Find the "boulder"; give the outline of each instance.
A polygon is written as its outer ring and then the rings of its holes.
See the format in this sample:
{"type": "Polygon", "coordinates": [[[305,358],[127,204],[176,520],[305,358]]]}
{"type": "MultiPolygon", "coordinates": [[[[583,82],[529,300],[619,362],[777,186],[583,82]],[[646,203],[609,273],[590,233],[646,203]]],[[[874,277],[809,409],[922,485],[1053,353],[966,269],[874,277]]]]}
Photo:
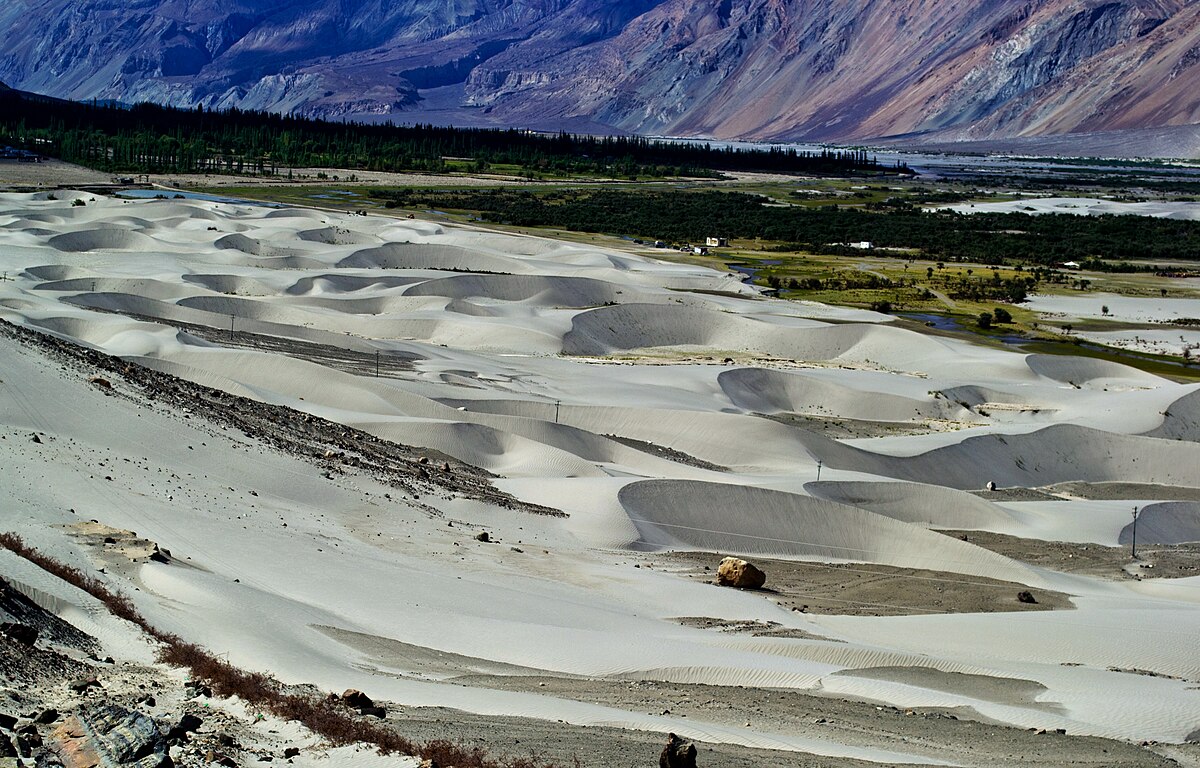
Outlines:
{"type": "Polygon", "coordinates": [[[766,581],[765,573],[747,561],[732,557],[726,557],[720,563],[717,574],[717,585],[728,586],[744,589],[761,589],[766,581]]]}
{"type": "Polygon", "coordinates": [[[669,733],[666,745],[660,755],[659,768],[696,768],[696,761],[697,751],[694,744],[684,741],[674,733],[669,733]]]}
{"type": "Polygon", "coordinates": [[[1037,604],[1037,601],[1030,591],[1022,591],[1018,593],[1017,598],[1019,602],[1029,604],[1037,604]]]}
{"type": "Polygon", "coordinates": [[[65,768],[87,768],[98,765],[136,766],[136,768],[159,768],[170,764],[166,741],[152,719],[145,715],[114,705],[105,705],[74,714],[55,730],[52,739],[54,749],[65,768]]]}
{"type": "Polygon", "coordinates": [[[96,677],[78,678],[68,684],[71,690],[81,694],[93,687],[98,688],[103,687],[96,677]]]}
{"type": "Polygon", "coordinates": [[[364,693],[355,689],[347,689],[342,695],[343,702],[349,707],[357,709],[362,709],[374,707],[374,702],[364,693]]]}
{"type": "Polygon", "coordinates": [[[188,738],[188,733],[195,732],[204,724],[202,718],[190,713],[184,713],[179,722],[170,729],[166,737],[169,741],[176,742],[186,741],[188,738]]]}

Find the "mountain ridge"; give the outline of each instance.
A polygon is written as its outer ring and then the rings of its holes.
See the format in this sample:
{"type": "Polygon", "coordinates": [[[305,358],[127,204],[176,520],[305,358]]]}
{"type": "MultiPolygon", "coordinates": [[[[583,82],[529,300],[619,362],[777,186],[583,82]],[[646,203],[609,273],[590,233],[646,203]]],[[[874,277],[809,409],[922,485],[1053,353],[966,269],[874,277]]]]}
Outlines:
{"type": "Polygon", "coordinates": [[[446,121],[553,129],[580,124],[614,132],[738,139],[843,141],[908,136],[935,141],[974,141],[1195,125],[1200,118],[1200,5],[1179,0],[1008,0],[950,5],[929,0],[751,0],[699,6],[684,0],[641,0],[608,4],[590,0],[463,0],[450,6],[422,0],[301,0],[282,6],[273,0],[16,0],[0,12],[0,78],[16,88],[62,97],[264,109],[328,118],[385,119],[413,123],[434,115],[446,121]]]}

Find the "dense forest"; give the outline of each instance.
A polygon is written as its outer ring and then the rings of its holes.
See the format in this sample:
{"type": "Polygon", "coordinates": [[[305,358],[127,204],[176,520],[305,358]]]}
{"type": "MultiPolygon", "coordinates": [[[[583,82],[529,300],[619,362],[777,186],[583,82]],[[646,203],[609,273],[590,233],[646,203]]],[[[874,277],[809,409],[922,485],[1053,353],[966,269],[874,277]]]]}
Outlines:
{"type": "Polygon", "coordinates": [[[1068,261],[1109,260],[1200,260],[1200,222],[1135,216],[1030,215],[1023,213],[982,213],[926,212],[912,207],[880,213],[836,206],[811,207],[770,204],[761,196],[732,192],[707,191],[573,190],[543,192],[500,189],[491,190],[378,190],[375,195],[393,207],[452,209],[474,211],[487,221],[530,227],[546,226],[579,231],[618,234],[676,243],[702,243],[706,237],[755,238],[783,243],[785,249],[821,253],[854,253],[849,243],[871,242],[876,248],[904,249],[897,254],[913,251],[937,261],[957,259],[989,264],[1057,264],[1068,261]]]}
{"type": "Polygon", "coordinates": [[[863,150],[804,152],[784,148],[741,149],[712,146],[706,143],[661,141],[635,137],[598,137],[493,129],[462,129],[419,125],[411,127],[322,121],[263,112],[187,110],[145,104],[129,107],[71,102],[0,90],[0,142],[106,171],[120,173],[246,173],[287,175],[292,168],[339,168],[378,171],[445,172],[448,160],[468,160],[467,170],[482,172],[501,164],[530,176],[582,174],[611,178],[682,176],[712,176],[721,171],[764,171],[807,174],[910,173],[905,165],[883,168],[863,150]]]}

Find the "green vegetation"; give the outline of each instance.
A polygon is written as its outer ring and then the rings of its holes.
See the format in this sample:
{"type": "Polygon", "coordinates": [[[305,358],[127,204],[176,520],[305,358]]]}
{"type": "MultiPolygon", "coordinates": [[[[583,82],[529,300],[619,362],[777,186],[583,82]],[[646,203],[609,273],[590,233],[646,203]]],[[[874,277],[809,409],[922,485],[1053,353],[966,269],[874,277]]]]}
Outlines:
{"type": "Polygon", "coordinates": [[[373,195],[391,207],[473,211],[487,221],[521,227],[550,227],[586,232],[622,234],[675,243],[702,242],[708,235],[776,242],[778,251],[854,255],[854,243],[870,242],[877,253],[994,265],[1017,264],[1057,265],[1069,261],[1099,263],[1103,260],[1200,260],[1200,222],[1128,216],[1081,216],[1057,214],[927,212],[909,205],[874,211],[833,206],[814,207],[779,205],[759,196],[736,192],[668,190],[620,190],[407,189],[374,191],[373,195]]]}
{"type": "MultiPolygon", "coordinates": [[[[146,104],[129,107],[76,103],[6,91],[0,93],[0,142],[106,171],[134,173],[250,173],[286,176],[293,167],[340,168],[379,171],[466,172],[483,173],[497,168],[528,177],[579,175],[608,178],[716,177],[720,171],[759,171],[838,174],[875,173],[884,170],[862,150],[806,152],[777,148],[763,150],[713,147],[709,144],[658,141],[637,137],[602,137],[536,134],[530,131],[337,123],[252,111],[183,110],[146,104]]],[[[902,165],[892,171],[908,172],[902,165]]]]}

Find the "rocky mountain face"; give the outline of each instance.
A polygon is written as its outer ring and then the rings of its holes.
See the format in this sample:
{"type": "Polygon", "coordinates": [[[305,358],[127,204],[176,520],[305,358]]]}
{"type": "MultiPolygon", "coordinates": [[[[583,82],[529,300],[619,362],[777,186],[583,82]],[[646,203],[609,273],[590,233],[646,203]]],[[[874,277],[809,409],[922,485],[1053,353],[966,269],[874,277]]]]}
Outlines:
{"type": "Polygon", "coordinates": [[[324,117],[386,116],[399,121],[420,121],[432,114],[461,123],[554,127],[584,125],[617,131],[694,136],[840,140],[916,134],[944,141],[1200,124],[1200,4],[1181,0],[988,0],[972,3],[925,0],[752,0],[697,3],[687,0],[452,0],[16,0],[0,6],[0,79],[12,86],[58,96],[293,111],[324,117]]]}

